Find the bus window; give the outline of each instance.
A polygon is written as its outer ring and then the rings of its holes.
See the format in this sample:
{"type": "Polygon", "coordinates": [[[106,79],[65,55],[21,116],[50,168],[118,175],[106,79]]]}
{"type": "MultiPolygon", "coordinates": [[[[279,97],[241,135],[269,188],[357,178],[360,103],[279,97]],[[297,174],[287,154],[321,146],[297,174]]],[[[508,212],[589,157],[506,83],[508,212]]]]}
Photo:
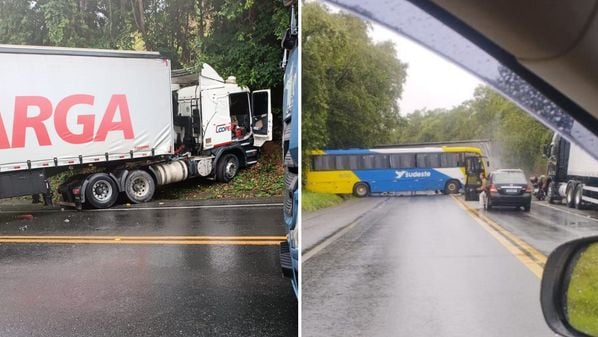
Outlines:
{"type": "Polygon", "coordinates": [[[334,170],[335,168],[335,156],[314,156],[312,162],[312,168],[314,171],[329,170],[334,170]]]}
{"type": "Polygon", "coordinates": [[[460,154],[458,153],[443,153],[440,155],[441,163],[441,167],[445,168],[456,167],[460,166],[460,154]]]}
{"type": "Polygon", "coordinates": [[[386,169],[390,167],[390,165],[388,155],[376,155],[374,159],[374,164],[376,169],[386,169]]]}
{"type": "Polygon", "coordinates": [[[374,159],[375,159],[375,155],[363,155],[361,159],[361,167],[359,168],[366,169],[371,169],[375,168],[374,159]]]}
{"type": "Polygon", "coordinates": [[[390,167],[398,169],[411,168],[415,167],[415,155],[413,154],[394,154],[390,155],[390,167]]]}
{"type": "Polygon", "coordinates": [[[438,153],[421,153],[416,155],[417,165],[418,168],[436,168],[440,167],[440,154],[438,153]]]}
{"type": "Polygon", "coordinates": [[[359,169],[360,165],[359,166],[360,160],[360,156],[354,155],[348,156],[349,158],[349,169],[353,170],[358,169],[359,169]]]}
{"type": "Polygon", "coordinates": [[[338,170],[345,170],[350,168],[349,161],[349,156],[335,156],[335,168],[338,170]]]}

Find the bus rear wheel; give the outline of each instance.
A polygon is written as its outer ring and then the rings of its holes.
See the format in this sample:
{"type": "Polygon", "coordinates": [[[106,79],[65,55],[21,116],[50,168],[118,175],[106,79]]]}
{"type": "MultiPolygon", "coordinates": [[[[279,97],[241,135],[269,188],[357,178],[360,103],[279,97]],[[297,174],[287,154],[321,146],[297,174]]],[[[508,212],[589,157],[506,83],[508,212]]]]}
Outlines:
{"type": "Polygon", "coordinates": [[[362,182],[358,182],[360,183],[355,184],[353,190],[353,195],[360,198],[365,197],[366,197],[370,194],[370,190],[368,184],[362,182]]]}
{"type": "Polygon", "coordinates": [[[454,194],[458,193],[459,189],[459,182],[455,180],[450,180],[445,184],[444,193],[445,194],[454,194]]]}

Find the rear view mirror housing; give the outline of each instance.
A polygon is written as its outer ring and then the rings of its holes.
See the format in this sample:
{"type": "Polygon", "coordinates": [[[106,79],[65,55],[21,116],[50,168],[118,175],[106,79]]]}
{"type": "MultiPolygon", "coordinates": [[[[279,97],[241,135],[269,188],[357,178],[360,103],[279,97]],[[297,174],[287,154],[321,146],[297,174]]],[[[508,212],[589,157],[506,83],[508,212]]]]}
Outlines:
{"type": "Polygon", "coordinates": [[[563,336],[579,337],[584,336],[598,337],[598,295],[597,281],[598,277],[598,236],[570,241],[556,248],[550,255],[544,269],[541,285],[541,304],[543,313],[547,323],[553,331],[563,336]]]}

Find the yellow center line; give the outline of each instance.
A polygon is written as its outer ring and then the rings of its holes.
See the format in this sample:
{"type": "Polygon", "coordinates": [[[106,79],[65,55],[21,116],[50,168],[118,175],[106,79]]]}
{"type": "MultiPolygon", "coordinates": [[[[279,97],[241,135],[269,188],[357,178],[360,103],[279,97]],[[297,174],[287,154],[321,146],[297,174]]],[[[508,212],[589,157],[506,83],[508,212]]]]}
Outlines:
{"type": "Polygon", "coordinates": [[[61,244],[160,244],[183,245],[279,245],[281,241],[286,240],[286,236],[75,236],[57,235],[51,236],[20,235],[18,236],[0,236],[0,243],[38,243],[61,244]]]}
{"type": "Polygon", "coordinates": [[[0,243],[39,243],[62,244],[145,244],[168,245],[279,245],[281,240],[251,240],[247,241],[243,240],[135,240],[115,239],[111,240],[91,239],[84,240],[64,239],[4,239],[0,238],[0,243]]]}
{"type": "Polygon", "coordinates": [[[52,239],[75,240],[286,240],[286,236],[83,236],[51,235],[21,235],[13,236],[7,235],[9,236],[0,236],[0,239],[52,239]]]}
{"type": "Polygon", "coordinates": [[[464,201],[457,197],[453,196],[453,199],[477,222],[485,229],[501,244],[511,253],[535,275],[539,278],[541,278],[542,274],[547,258],[544,254],[539,251],[504,228],[481,212],[470,206],[464,201]]]}

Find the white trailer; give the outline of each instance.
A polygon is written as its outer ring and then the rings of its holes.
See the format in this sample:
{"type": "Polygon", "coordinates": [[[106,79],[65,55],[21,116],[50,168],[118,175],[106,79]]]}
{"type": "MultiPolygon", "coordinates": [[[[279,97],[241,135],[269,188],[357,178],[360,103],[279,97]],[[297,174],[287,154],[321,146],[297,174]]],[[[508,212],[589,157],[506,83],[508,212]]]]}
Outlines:
{"type": "Polygon", "coordinates": [[[172,85],[170,63],[160,53],[0,45],[0,198],[43,193],[50,202],[52,193],[46,178],[74,167],[86,167],[85,173],[71,177],[58,188],[65,202],[77,206],[88,204],[97,208],[111,207],[122,191],[132,203],[150,201],[157,186],[200,176],[229,182],[237,173],[239,168],[256,163],[260,146],[272,138],[272,120],[269,90],[253,92],[237,85],[232,77],[226,82],[208,65],[204,65],[191,86],[172,85]]]}
{"type": "Polygon", "coordinates": [[[549,187],[548,188],[548,202],[553,203],[556,201],[565,200],[566,204],[571,208],[575,207],[580,209],[590,205],[598,205],[598,161],[591,156],[578,146],[567,141],[556,133],[555,134],[552,141],[546,152],[549,159],[548,170],[549,187]]]}

